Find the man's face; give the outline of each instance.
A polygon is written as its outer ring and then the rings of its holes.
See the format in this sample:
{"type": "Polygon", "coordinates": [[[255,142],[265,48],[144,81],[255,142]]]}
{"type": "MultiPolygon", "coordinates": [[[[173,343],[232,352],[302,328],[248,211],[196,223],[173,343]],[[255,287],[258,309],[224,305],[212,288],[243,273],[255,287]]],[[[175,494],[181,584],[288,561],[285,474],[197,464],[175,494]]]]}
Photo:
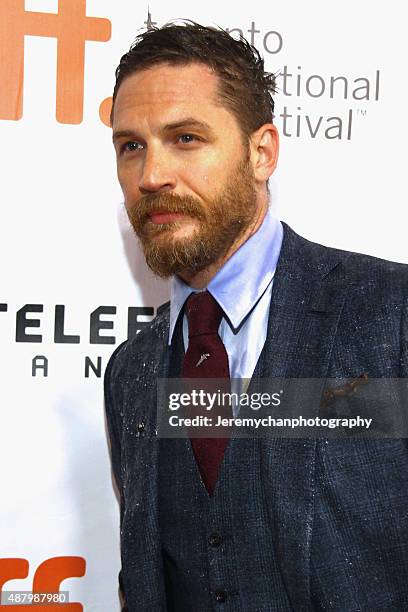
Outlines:
{"type": "Polygon", "coordinates": [[[177,66],[162,64],[128,76],[120,86],[115,103],[113,125],[113,135],[117,158],[118,177],[124,194],[126,209],[131,223],[142,244],[147,263],[156,274],[165,277],[185,271],[195,273],[220,260],[250,225],[256,215],[258,207],[252,167],[249,160],[249,148],[243,142],[243,137],[234,115],[219,103],[216,96],[218,79],[209,68],[200,64],[177,66]]]}

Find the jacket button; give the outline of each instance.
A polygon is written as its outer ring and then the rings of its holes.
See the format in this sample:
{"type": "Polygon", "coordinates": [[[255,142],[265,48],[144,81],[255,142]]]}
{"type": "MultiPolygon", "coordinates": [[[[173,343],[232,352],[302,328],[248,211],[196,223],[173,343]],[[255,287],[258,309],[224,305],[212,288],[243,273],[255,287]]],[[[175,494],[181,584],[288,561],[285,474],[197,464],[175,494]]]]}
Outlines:
{"type": "Polygon", "coordinates": [[[215,599],[218,603],[222,603],[226,601],[227,597],[227,593],[226,592],[222,590],[219,590],[215,592],[215,599]]]}
{"type": "Polygon", "coordinates": [[[209,538],[209,545],[213,548],[217,548],[221,545],[222,541],[222,539],[220,535],[216,533],[213,533],[209,538]]]}
{"type": "Polygon", "coordinates": [[[137,430],[139,433],[143,433],[145,429],[145,423],[144,421],[140,421],[137,426],[137,430]]]}

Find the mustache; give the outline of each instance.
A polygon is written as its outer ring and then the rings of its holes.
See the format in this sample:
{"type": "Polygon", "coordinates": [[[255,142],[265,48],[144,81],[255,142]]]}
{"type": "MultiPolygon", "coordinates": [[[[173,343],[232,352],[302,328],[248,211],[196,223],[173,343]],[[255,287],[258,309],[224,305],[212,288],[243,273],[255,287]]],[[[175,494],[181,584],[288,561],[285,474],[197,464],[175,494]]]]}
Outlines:
{"type": "Polygon", "coordinates": [[[158,194],[148,194],[139,199],[130,209],[128,213],[130,220],[140,226],[149,220],[149,217],[152,212],[161,213],[182,213],[196,218],[202,220],[206,220],[206,212],[205,208],[201,202],[192,196],[180,196],[176,194],[168,193],[162,193],[158,194]]]}

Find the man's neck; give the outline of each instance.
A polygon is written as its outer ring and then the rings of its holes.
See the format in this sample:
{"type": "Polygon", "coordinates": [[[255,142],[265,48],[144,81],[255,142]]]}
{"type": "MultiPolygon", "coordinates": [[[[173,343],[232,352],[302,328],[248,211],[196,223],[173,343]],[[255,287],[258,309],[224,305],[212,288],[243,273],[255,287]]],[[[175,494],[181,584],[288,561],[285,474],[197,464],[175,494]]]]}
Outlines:
{"type": "Polygon", "coordinates": [[[187,284],[191,287],[198,290],[205,288],[209,284],[212,279],[233,254],[259,229],[266,215],[268,205],[266,201],[265,203],[257,213],[251,223],[246,230],[231,246],[223,257],[204,269],[198,272],[193,272],[186,270],[182,271],[178,276],[187,284]]]}

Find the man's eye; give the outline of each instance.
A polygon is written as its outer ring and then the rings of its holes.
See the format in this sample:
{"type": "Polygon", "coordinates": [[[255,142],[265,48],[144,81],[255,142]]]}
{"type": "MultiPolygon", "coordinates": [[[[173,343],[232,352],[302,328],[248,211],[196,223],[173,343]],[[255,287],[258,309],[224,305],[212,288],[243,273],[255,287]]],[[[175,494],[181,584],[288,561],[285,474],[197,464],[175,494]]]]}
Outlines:
{"type": "Polygon", "coordinates": [[[197,137],[191,134],[183,134],[178,137],[179,141],[183,144],[187,144],[191,142],[193,142],[197,140],[197,137]]]}
{"type": "Polygon", "coordinates": [[[121,153],[124,153],[137,151],[141,149],[142,145],[138,142],[132,141],[131,141],[124,143],[121,147],[121,153]]]}

